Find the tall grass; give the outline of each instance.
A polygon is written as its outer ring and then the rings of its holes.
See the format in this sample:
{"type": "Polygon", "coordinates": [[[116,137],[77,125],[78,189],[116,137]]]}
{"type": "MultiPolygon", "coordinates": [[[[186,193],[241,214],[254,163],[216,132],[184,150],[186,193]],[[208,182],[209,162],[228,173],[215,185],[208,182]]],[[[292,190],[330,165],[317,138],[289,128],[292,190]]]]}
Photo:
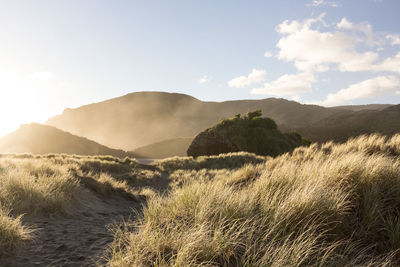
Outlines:
{"type": "Polygon", "coordinates": [[[34,214],[40,212],[62,211],[67,203],[74,195],[79,186],[77,180],[70,172],[67,166],[53,164],[49,162],[38,160],[0,160],[0,201],[1,205],[10,208],[15,213],[25,213],[34,214]]]}
{"type": "Polygon", "coordinates": [[[259,164],[248,164],[238,169],[208,170],[197,171],[183,168],[171,170],[171,177],[179,182],[168,195],[156,195],[150,198],[138,222],[126,225],[126,229],[117,233],[112,257],[109,262],[111,266],[338,266],[398,266],[400,262],[400,158],[400,134],[390,138],[374,135],[360,137],[339,145],[331,143],[299,148],[290,154],[286,154],[259,164]]]}
{"type": "Polygon", "coordinates": [[[4,208],[0,208],[0,257],[10,252],[18,246],[19,246],[22,241],[28,240],[32,238],[32,230],[28,227],[22,225],[21,220],[21,215],[15,218],[10,215],[8,210],[4,208]]]}
{"type": "MultiPolygon", "coordinates": [[[[97,156],[93,157],[58,154],[40,155],[20,154],[18,155],[0,155],[0,256],[8,254],[26,240],[32,239],[33,228],[25,225],[24,218],[50,213],[73,216],[73,211],[79,210],[79,205],[83,205],[83,199],[88,200],[87,194],[94,194],[100,197],[108,197],[112,194],[127,193],[132,197],[140,196],[141,190],[136,184],[152,185],[157,175],[149,171],[141,171],[135,160],[127,158],[123,160],[107,156],[97,156]],[[146,179],[146,183],[141,181],[146,179]]],[[[86,206],[88,201],[84,201],[86,206]]]]}
{"type": "Polygon", "coordinates": [[[22,224],[22,214],[29,216],[45,212],[63,212],[66,205],[73,197],[79,186],[76,178],[71,175],[67,166],[55,165],[50,162],[36,159],[19,157],[17,158],[3,158],[0,159],[0,255],[9,253],[23,241],[32,238],[31,229],[22,224]]]}

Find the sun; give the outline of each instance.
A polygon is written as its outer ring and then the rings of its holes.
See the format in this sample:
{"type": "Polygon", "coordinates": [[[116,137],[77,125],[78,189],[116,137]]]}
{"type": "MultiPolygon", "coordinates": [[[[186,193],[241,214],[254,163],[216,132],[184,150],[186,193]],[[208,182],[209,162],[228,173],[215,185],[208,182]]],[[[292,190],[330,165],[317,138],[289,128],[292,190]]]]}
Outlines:
{"type": "Polygon", "coordinates": [[[17,129],[22,124],[33,122],[43,122],[45,119],[46,107],[39,105],[40,99],[47,97],[40,93],[40,88],[35,87],[34,83],[27,78],[21,78],[17,73],[1,73],[0,78],[0,137],[5,135],[17,129]]]}

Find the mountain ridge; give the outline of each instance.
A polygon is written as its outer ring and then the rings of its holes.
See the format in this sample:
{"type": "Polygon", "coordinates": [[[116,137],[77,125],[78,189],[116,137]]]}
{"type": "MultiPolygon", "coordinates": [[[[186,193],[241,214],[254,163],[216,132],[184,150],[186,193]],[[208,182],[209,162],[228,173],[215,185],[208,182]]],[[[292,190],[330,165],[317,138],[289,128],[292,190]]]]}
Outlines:
{"type": "Polygon", "coordinates": [[[222,118],[228,118],[238,114],[260,109],[265,117],[269,117],[275,120],[281,129],[290,131],[295,129],[307,127],[317,122],[336,114],[344,114],[354,112],[343,108],[328,108],[315,105],[307,105],[288,100],[275,98],[269,98],[258,100],[231,100],[220,102],[202,101],[191,96],[178,93],[156,92],[137,92],[104,101],[90,104],[73,109],[67,109],[61,114],[49,119],[46,123],[79,136],[83,136],[112,148],[118,148],[131,151],[136,148],[169,139],[194,136],[205,129],[212,126],[222,118]]]}

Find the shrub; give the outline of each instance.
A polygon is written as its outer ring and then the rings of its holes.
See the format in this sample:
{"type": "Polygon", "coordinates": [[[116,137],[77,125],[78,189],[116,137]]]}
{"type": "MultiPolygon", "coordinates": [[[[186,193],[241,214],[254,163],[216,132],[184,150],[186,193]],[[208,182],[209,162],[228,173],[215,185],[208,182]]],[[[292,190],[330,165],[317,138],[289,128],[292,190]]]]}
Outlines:
{"type": "Polygon", "coordinates": [[[275,122],[269,118],[262,118],[260,110],[247,113],[244,117],[236,116],[230,119],[223,119],[218,124],[211,128],[204,131],[195,137],[187,152],[189,156],[216,155],[222,153],[245,151],[261,155],[276,156],[290,151],[299,146],[311,144],[296,133],[292,133],[284,134],[279,131],[275,122]]]}

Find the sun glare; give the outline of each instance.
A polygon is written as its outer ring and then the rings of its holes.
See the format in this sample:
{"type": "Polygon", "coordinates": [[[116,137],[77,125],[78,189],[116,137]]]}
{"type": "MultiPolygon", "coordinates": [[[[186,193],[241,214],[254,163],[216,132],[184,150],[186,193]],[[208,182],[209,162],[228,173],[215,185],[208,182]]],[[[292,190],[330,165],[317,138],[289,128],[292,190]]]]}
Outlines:
{"type": "Polygon", "coordinates": [[[39,105],[40,99],[45,97],[35,85],[35,81],[28,77],[24,77],[14,72],[0,73],[0,122],[1,120],[0,136],[3,136],[17,129],[22,124],[33,122],[43,122],[49,114],[46,114],[46,107],[39,105]]]}

